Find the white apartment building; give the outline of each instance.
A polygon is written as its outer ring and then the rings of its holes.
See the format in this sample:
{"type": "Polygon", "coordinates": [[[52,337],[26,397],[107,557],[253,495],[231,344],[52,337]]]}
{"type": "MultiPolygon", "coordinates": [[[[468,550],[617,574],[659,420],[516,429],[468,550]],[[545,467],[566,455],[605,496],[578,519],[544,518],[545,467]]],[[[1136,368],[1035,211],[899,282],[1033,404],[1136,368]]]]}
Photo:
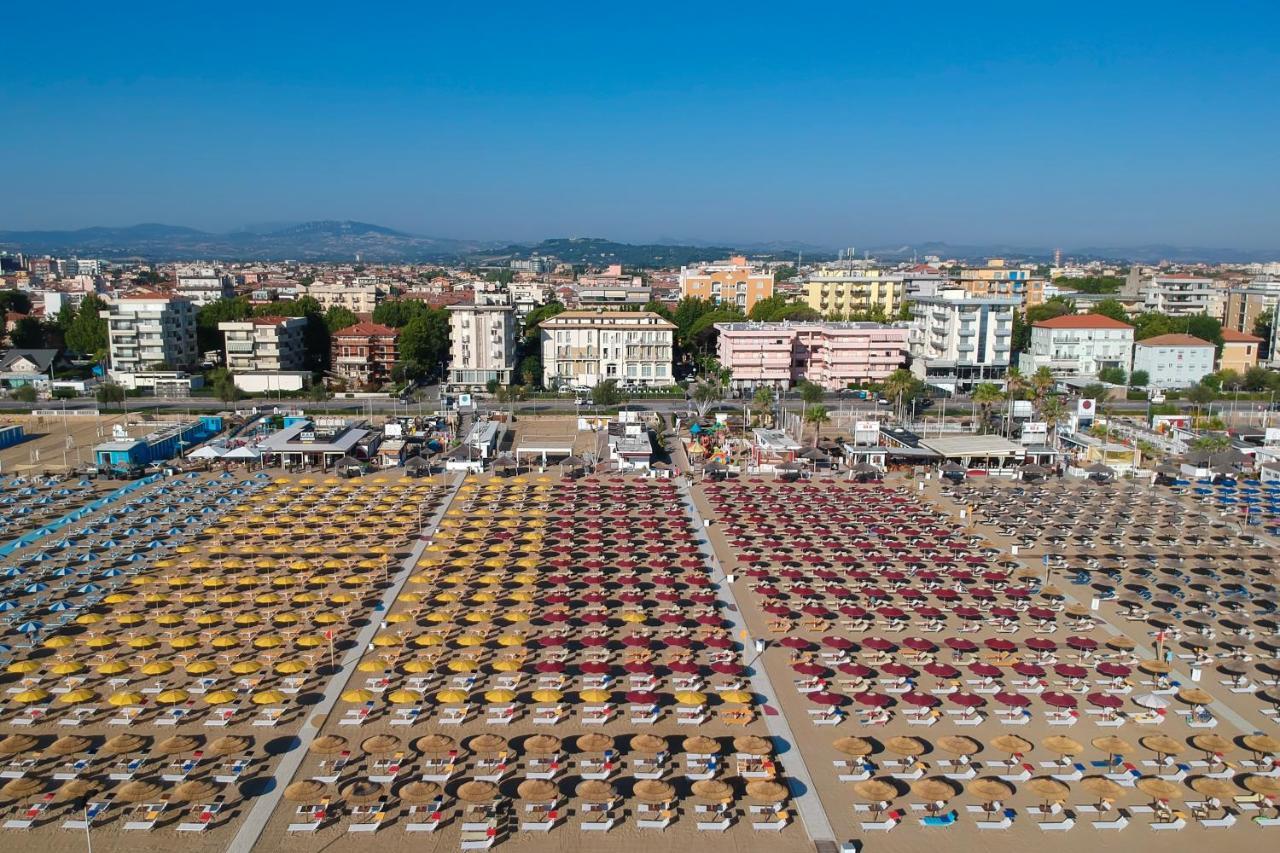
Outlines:
{"type": "Polygon", "coordinates": [[[672,366],[675,325],[654,312],[593,310],[589,311],[566,311],[540,323],[544,387],[593,387],[601,382],[613,379],[621,385],[648,387],[663,387],[673,385],[672,366]]]}
{"type": "Polygon", "coordinates": [[[220,299],[235,297],[235,292],[232,277],[221,273],[210,266],[180,270],[177,275],[177,294],[188,299],[199,308],[220,299]]]}
{"type": "Polygon", "coordinates": [[[911,368],[916,376],[929,384],[950,392],[967,390],[982,382],[1002,383],[1010,364],[1013,314],[1022,303],[1021,298],[972,296],[962,289],[948,289],[931,296],[918,296],[911,304],[912,317],[909,342],[913,362],[911,368]]]}
{"type": "Polygon", "coordinates": [[[144,292],[123,296],[103,312],[108,324],[111,374],[133,374],[156,369],[156,365],[163,364],[170,370],[187,368],[198,361],[195,305],[188,299],[162,293],[144,292]]]}
{"type": "Polygon", "coordinates": [[[1133,371],[1146,371],[1148,375],[1148,386],[1156,388],[1183,388],[1196,384],[1205,376],[1214,371],[1216,348],[1214,344],[1186,334],[1166,334],[1138,341],[1134,346],[1133,371]]]}
{"type": "Polygon", "coordinates": [[[1030,375],[1045,366],[1056,376],[1096,377],[1099,371],[1105,368],[1121,368],[1127,373],[1131,370],[1134,335],[1134,327],[1105,315],[1085,314],[1062,316],[1035,323],[1031,331],[1029,350],[1020,355],[1019,369],[1026,375],[1030,375]]]}
{"type": "Polygon", "coordinates": [[[515,310],[510,292],[476,288],[473,303],[464,303],[446,306],[450,320],[450,362],[448,383],[450,387],[480,388],[493,379],[504,385],[510,384],[515,366],[515,310]]]}
{"type": "Polygon", "coordinates": [[[1221,318],[1224,299],[1223,293],[1217,290],[1212,279],[1185,274],[1152,275],[1141,287],[1144,311],[1166,314],[1172,316],[1189,316],[1203,314],[1221,318]]]}
{"type": "Polygon", "coordinates": [[[305,362],[304,332],[308,321],[301,317],[256,317],[240,321],[221,322],[217,326],[224,334],[225,365],[234,373],[252,373],[270,371],[297,371],[303,369],[305,362]]]}
{"type": "Polygon", "coordinates": [[[305,287],[305,294],[315,299],[325,311],[336,306],[345,308],[357,314],[372,314],[383,295],[377,284],[350,284],[342,282],[317,281],[305,287]]]}

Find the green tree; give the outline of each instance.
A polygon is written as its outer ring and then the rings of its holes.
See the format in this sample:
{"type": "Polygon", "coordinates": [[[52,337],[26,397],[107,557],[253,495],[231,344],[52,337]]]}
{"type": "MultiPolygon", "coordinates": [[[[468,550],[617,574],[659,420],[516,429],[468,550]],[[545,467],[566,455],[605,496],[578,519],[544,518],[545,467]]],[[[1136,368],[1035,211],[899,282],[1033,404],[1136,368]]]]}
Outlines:
{"type": "Polygon", "coordinates": [[[1138,388],[1146,387],[1149,383],[1149,373],[1145,370],[1134,370],[1130,377],[1130,385],[1138,388]]]}
{"type": "Polygon", "coordinates": [[[1124,286],[1124,279],[1117,276],[1087,276],[1080,278],[1073,278],[1059,277],[1053,280],[1056,285],[1084,293],[1093,294],[1115,293],[1124,286]]]}
{"type": "Polygon", "coordinates": [[[1186,399],[1195,405],[1196,417],[1198,418],[1202,406],[1206,405],[1217,398],[1217,393],[1213,388],[1201,381],[1187,389],[1185,393],[1186,399]]]}
{"type": "Polygon", "coordinates": [[[825,392],[822,387],[808,380],[804,380],[797,384],[796,389],[802,401],[802,408],[801,419],[803,424],[806,417],[808,407],[821,403],[825,396],[825,392]]]}
{"type": "Polygon", "coordinates": [[[769,426],[772,426],[772,415],[774,400],[774,395],[772,389],[762,386],[756,388],[752,398],[751,409],[755,415],[757,423],[764,427],[767,416],[769,426]]]}
{"type": "Polygon", "coordinates": [[[448,313],[443,309],[430,309],[410,321],[401,329],[398,341],[398,346],[401,359],[415,361],[425,366],[435,366],[447,361],[450,343],[448,313]]]}
{"type": "Polygon", "coordinates": [[[14,313],[21,314],[30,314],[32,309],[30,295],[23,291],[14,289],[10,290],[0,291],[0,314],[14,313]]]}
{"type": "Polygon", "coordinates": [[[328,389],[320,382],[316,382],[311,384],[307,391],[307,399],[314,402],[320,402],[329,399],[330,395],[328,389]]]}
{"type": "Polygon", "coordinates": [[[1053,395],[1045,398],[1039,405],[1040,416],[1046,423],[1050,439],[1056,433],[1059,423],[1067,417],[1067,407],[1061,396],[1053,395]]]}
{"type": "Polygon", "coordinates": [[[544,321],[565,311],[565,307],[563,303],[553,300],[535,308],[527,315],[524,322],[523,343],[526,348],[540,346],[540,332],[539,325],[544,321]]]}
{"type": "Polygon", "coordinates": [[[1091,383],[1082,387],[1079,392],[1081,399],[1091,399],[1099,402],[1104,401],[1109,397],[1109,392],[1106,386],[1096,383],[1091,383]]]}
{"type": "Polygon", "coordinates": [[[1126,373],[1124,369],[1119,367],[1106,367],[1098,371],[1098,378],[1103,382],[1115,385],[1125,385],[1127,381],[1126,373]]]}
{"type": "Polygon", "coordinates": [[[1273,379],[1276,375],[1261,366],[1256,365],[1247,369],[1244,375],[1244,387],[1251,392],[1255,392],[1267,390],[1274,380],[1273,379]]]}
{"type": "Polygon", "coordinates": [[[106,318],[100,316],[100,312],[105,311],[107,306],[101,299],[91,294],[83,298],[77,310],[75,318],[65,333],[65,341],[67,348],[73,351],[100,358],[104,356],[108,348],[108,335],[106,318]]]}
{"type": "Polygon", "coordinates": [[[705,417],[708,410],[721,400],[724,393],[724,387],[719,382],[712,380],[697,383],[690,393],[691,399],[695,405],[699,418],[705,417]]]}
{"type": "Polygon", "coordinates": [[[200,353],[223,348],[224,343],[224,333],[218,329],[218,323],[240,321],[248,318],[254,309],[245,297],[228,298],[219,299],[201,307],[197,312],[197,345],[200,353]]]}
{"type": "Polygon", "coordinates": [[[214,392],[219,400],[229,403],[237,401],[243,397],[241,390],[235,383],[232,373],[224,368],[219,368],[210,374],[211,384],[214,392]]]}
{"type": "MultiPolygon", "coordinates": [[[[911,308],[911,304],[907,299],[902,299],[899,304],[896,320],[903,322],[910,321],[912,316],[911,308]]],[[[1018,313],[1015,312],[1015,323],[1017,320],[1018,313]]]]}
{"type": "Polygon", "coordinates": [[[1036,408],[1040,409],[1046,397],[1056,385],[1056,381],[1050,369],[1046,366],[1042,366],[1033,373],[1029,380],[1033,394],[1036,408]]]}
{"type": "Polygon", "coordinates": [[[1270,349],[1274,315],[1274,310],[1268,310],[1256,315],[1252,329],[1252,334],[1262,339],[1262,343],[1259,346],[1259,359],[1265,360],[1271,357],[1270,349]]]}
{"type": "Polygon", "coordinates": [[[1210,434],[1198,437],[1190,442],[1188,446],[1194,450],[1205,451],[1211,453],[1218,453],[1230,449],[1232,445],[1230,437],[1224,434],[1210,434]]]}
{"type": "Polygon", "coordinates": [[[1005,392],[997,385],[993,383],[980,383],[974,389],[971,396],[974,403],[980,407],[982,429],[984,433],[990,430],[992,423],[992,413],[993,407],[1005,399],[1005,392]]]}
{"type": "Polygon", "coordinates": [[[1110,298],[1102,300],[1095,305],[1092,312],[1093,313],[1108,317],[1121,322],[1128,322],[1128,313],[1125,309],[1122,303],[1115,299],[1110,298]]]}
{"type": "Polygon", "coordinates": [[[37,397],[37,393],[34,385],[28,384],[24,384],[14,389],[12,395],[13,399],[21,402],[32,403],[36,401],[37,397]]]}
{"type": "Polygon", "coordinates": [[[895,410],[900,416],[905,402],[923,393],[925,384],[918,379],[907,368],[897,368],[885,379],[880,388],[881,393],[888,399],[894,402],[895,410]]]}
{"type": "Polygon", "coordinates": [[[485,280],[491,282],[499,283],[505,285],[510,284],[514,279],[515,275],[513,271],[508,268],[503,270],[498,270],[490,271],[485,274],[485,280]]]}
{"type": "Polygon", "coordinates": [[[126,392],[123,386],[112,382],[106,382],[99,385],[95,393],[95,398],[100,404],[107,405],[115,403],[122,403],[126,398],[126,392]]]}
{"type": "Polygon", "coordinates": [[[1135,327],[1135,340],[1142,340],[1161,335],[1185,331],[1185,323],[1175,322],[1174,318],[1158,313],[1146,312],[1135,316],[1131,322],[1135,327]]]}
{"type": "Polygon", "coordinates": [[[819,438],[822,425],[831,421],[827,406],[818,403],[817,405],[811,406],[805,414],[805,421],[814,425],[815,429],[814,438],[814,445],[815,447],[819,438]]]}
{"type": "Polygon", "coordinates": [[[541,386],[543,375],[543,367],[541,353],[534,352],[523,357],[519,363],[518,372],[523,383],[528,386],[541,386]]]}
{"type": "Polygon", "coordinates": [[[673,321],[673,314],[666,304],[658,300],[651,300],[643,306],[642,310],[648,312],[655,313],[669,321],[673,321]]]}
{"type": "Polygon", "coordinates": [[[28,316],[17,321],[9,333],[10,342],[14,348],[25,349],[39,349],[45,347],[46,343],[44,327],[38,319],[28,316]]]}
{"type": "Polygon", "coordinates": [[[624,396],[615,379],[609,379],[598,383],[591,389],[590,398],[593,405],[599,407],[608,407],[621,405],[624,400],[624,396]]]}
{"type": "Polygon", "coordinates": [[[774,274],[775,282],[779,283],[791,280],[798,274],[798,268],[794,265],[782,265],[775,269],[774,274]]]}
{"type": "Polygon", "coordinates": [[[355,325],[359,322],[359,318],[355,313],[344,307],[335,305],[330,307],[324,314],[324,324],[330,335],[339,330],[355,325]]]}
{"type": "Polygon", "coordinates": [[[1239,372],[1232,369],[1225,369],[1218,373],[1219,386],[1223,389],[1231,391],[1237,391],[1243,389],[1245,382],[1244,377],[1239,372]]]}
{"type": "Polygon", "coordinates": [[[718,334],[714,324],[721,323],[741,322],[745,317],[738,308],[720,307],[712,311],[701,315],[691,326],[684,342],[684,346],[689,350],[708,353],[713,349],[718,334]]]}

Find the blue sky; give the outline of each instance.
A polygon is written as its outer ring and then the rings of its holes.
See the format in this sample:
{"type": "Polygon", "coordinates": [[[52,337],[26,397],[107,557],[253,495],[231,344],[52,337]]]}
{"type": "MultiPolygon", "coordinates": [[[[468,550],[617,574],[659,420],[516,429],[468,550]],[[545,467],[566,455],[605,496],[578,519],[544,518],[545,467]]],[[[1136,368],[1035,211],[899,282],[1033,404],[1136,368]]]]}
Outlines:
{"type": "Polygon", "coordinates": [[[507,239],[592,235],[618,239],[783,240],[861,246],[934,240],[1068,246],[1162,242],[1199,246],[1280,247],[1280,55],[1274,46],[1280,15],[1275,3],[921,3],[907,4],[544,4],[333,4],[22,4],[8,10],[0,83],[0,162],[5,163],[0,228],[53,228],[162,222],[221,230],[258,222],[348,217],[437,236],[507,239]]]}

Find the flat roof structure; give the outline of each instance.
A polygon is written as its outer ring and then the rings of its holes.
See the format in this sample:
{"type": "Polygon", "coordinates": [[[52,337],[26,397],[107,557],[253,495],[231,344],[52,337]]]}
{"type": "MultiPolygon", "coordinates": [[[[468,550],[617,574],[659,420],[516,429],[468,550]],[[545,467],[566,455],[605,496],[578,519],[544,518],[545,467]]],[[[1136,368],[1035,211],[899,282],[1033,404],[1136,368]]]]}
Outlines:
{"type": "Polygon", "coordinates": [[[1022,457],[1025,453],[1025,448],[1001,436],[993,435],[971,435],[969,434],[920,439],[920,445],[947,459],[979,457],[1022,457]]]}
{"type": "MultiPolygon", "coordinates": [[[[257,447],[264,453],[331,453],[344,454],[350,451],[368,434],[368,430],[350,426],[328,436],[326,440],[320,440],[317,428],[314,424],[305,421],[290,425],[274,433],[261,441],[257,447]],[[303,433],[317,434],[317,438],[308,440],[303,438],[303,433]]],[[[325,429],[321,426],[320,433],[325,429]]]]}
{"type": "Polygon", "coordinates": [[[753,432],[757,445],[770,452],[779,454],[801,450],[801,445],[793,439],[783,430],[756,428],[753,432]]]}

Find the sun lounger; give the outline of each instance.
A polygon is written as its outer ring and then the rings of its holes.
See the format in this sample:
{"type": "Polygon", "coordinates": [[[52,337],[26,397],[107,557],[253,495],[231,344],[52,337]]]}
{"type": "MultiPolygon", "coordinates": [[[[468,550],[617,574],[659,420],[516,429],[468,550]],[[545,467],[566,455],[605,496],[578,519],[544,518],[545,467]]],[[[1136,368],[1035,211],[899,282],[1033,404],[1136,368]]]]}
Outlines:
{"type": "Polygon", "coordinates": [[[237,782],[240,777],[249,765],[249,759],[242,758],[227,762],[220,766],[214,777],[215,781],[225,784],[237,782]]]}
{"type": "Polygon", "coordinates": [[[954,810],[942,814],[926,816],[919,821],[920,825],[926,827],[944,827],[953,825],[957,821],[958,813],[954,810]]]}
{"type": "Polygon", "coordinates": [[[374,833],[379,829],[387,817],[386,805],[387,801],[384,797],[378,803],[371,805],[359,805],[352,808],[350,816],[352,821],[347,828],[348,833],[374,833]]]}
{"type": "Polygon", "coordinates": [[[889,831],[899,825],[905,816],[905,812],[898,809],[885,813],[883,821],[864,821],[860,823],[862,830],[867,831],[889,831]]]}
{"type": "Polygon", "coordinates": [[[70,712],[64,715],[57,723],[61,726],[73,727],[78,726],[98,713],[100,709],[96,706],[81,706],[75,708],[70,712]]]}
{"type": "Polygon", "coordinates": [[[374,782],[388,784],[392,783],[402,770],[403,753],[397,753],[393,758],[375,760],[370,767],[369,779],[374,782]]]}
{"type": "Polygon", "coordinates": [[[87,803],[83,812],[78,813],[62,822],[61,828],[64,829],[84,831],[92,827],[93,823],[103,816],[109,809],[113,801],[109,799],[87,803]]]}
{"type": "Polygon", "coordinates": [[[1180,830],[1186,827],[1186,821],[1184,817],[1178,814],[1172,821],[1158,821],[1150,824],[1151,829],[1156,830],[1180,830]]]}
{"type": "Polygon", "coordinates": [[[137,772],[145,764],[145,759],[141,758],[135,758],[128,760],[122,761],[113,766],[108,775],[112,781],[127,781],[132,780],[137,772]]]}
{"type": "Polygon", "coordinates": [[[414,707],[412,708],[402,708],[396,709],[390,723],[391,726],[410,726],[416,723],[422,712],[422,707],[414,707]]]}
{"type": "Polygon", "coordinates": [[[282,707],[269,707],[261,710],[258,717],[252,721],[252,725],[258,727],[273,727],[279,723],[286,709],[282,707]]]}
{"type": "Polygon", "coordinates": [[[217,727],[226,727],[234,718],[240,709],[240,705],[233,705],[225,708],[217,708],[204,722],[204,726],[217,727]]]}
{"type": "Polygon", "coordinates": [[[194,806],[189,813],[194,820],[179,823],[175,829],[179,832],[193,832],[198,833],[203,832],[210,827],[224,806],[224,800],[220,798],[212,803],[194,806]]]}
{"type": "Polygon", "coordinates": [[[304,833],[313,833],[319,829],[321,825],[327,818],[328,800],[318,804],[299,806],[296,811],[297,815],[303,819],[298,822],[288,824],[287,831],[291,833],[299,832],[304,833]]]}
{"type": "Polygon", "coordinates": [[[670,826],[674,813],[669,804],[657,805],[640,803],[636,811],[636,826],[641,829],[651,829],[664,830],[670,826]]]}
{"type": "Polygon", "coordinates": [[[752,830],[771,831],[780,831],[788,824],[790,817],[788,811],[780,809],[770,813],[762,820],[755,820],[751,822],[752,830]]]}
{"type": "Polygon", "coordinates": [[[151,831],[168,807],[167,800],[154,803],[148,803],[136,806],[130,814],[130,819],[124,823],[123,829],[127,831],[151,831]]]}
{"type": "Polygon", "coordinates": [[[35,759],[21,759],[12,761],[0,769],[0,779],[10,780],[23,778],[27,773],[35,767],[37,763],[35,759]]]}
{"type": "Polygon", "coordinates": [[[199,763],[199,759],[198,755],[184,760],[172,762],[161,775],[162,781],[175,782],[183,782],[199,763]]]}
{"type": "Polygon", "coordinates": [[[17,817],[6,820],[0,828],[26,830],[31,828],[50,807],[55,796],[52,792],[46,794],[39,800],[30,804],[26,809],[19,812],[17,817]]]}
{"type": "Polygon", "coordinates": [[[439,799],[429,804],[413,805],[406,810],[406,819],[405,832],[433,832],[438,829],[442,820],[443,801],[439,799]]]}
{"type": "Polygon", "coordinates": [[[1060,820],[1054,821],[1043,821],[1036,824],[1042,831],[1067,831],[1074,828],[1075,824],[1075,817],[1067,817],[1060,820]]]}

